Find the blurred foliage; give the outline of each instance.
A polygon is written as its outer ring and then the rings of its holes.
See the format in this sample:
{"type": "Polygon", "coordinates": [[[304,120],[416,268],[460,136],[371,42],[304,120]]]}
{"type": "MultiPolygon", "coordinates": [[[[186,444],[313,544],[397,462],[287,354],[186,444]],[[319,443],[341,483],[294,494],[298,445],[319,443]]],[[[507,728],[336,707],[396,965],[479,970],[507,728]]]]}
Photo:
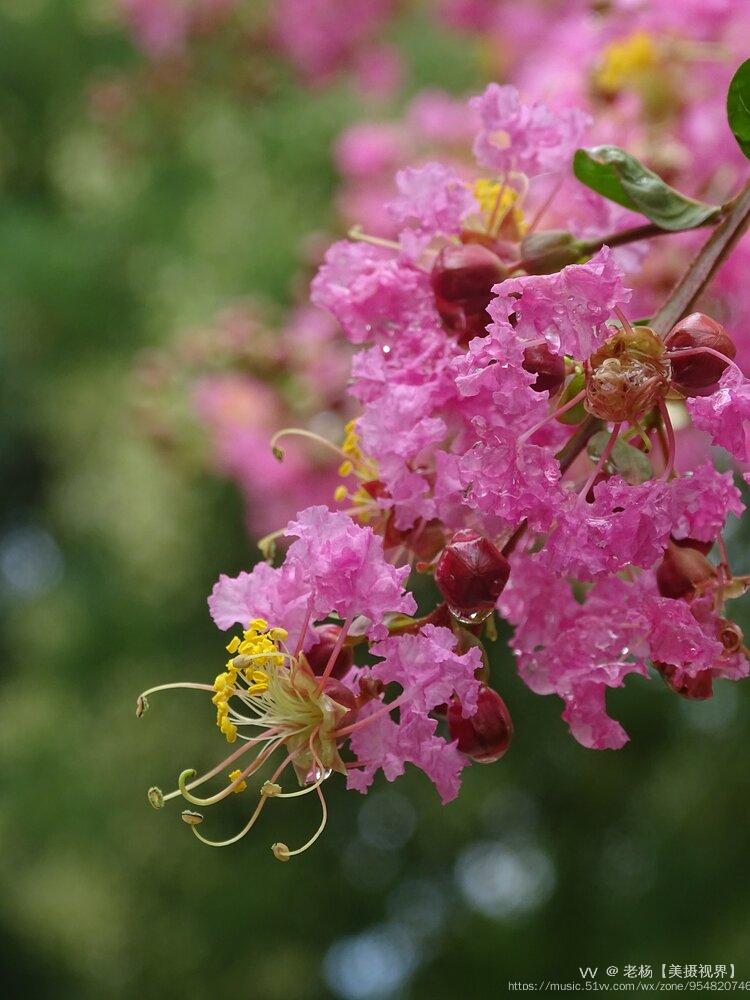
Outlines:
{"type": "MultiPolygon", "coordinates": [[[[656,681],[633,680],[610,699],[633,739],[619,754],[585,752],[568,736],[555,699],[536,698],[516,678],[501,635],[494,663],[495,679],[517,723],[515,743],[503,763],[468,770],[460,800],[443,810],[429,784],[413,774],[366,797],[331,788],[329,829],[313,851],[284,866],[268,850],[274,839],[301,844],[318,822],[313,802],[272,804],[254,836],[233,848],[215,852],[196,843],[179,821],[179,806],[153,813],[144,795],[151,782],[168,789],[183,766],[210,766],[223,751],[208,704],[188,692],[154,697],[147,717],[135,720],[134,695],[155,682],[211,677],[222,660],[222,642],[208,618],[204,599],[219,571],[236,572],[255,558],[235,492],[222,481],[186,477],[140,438],[129,407],[130,371],[139,349],[165,342],[176,328],[204,321],[229,298],[257,292],[280,307],[289,300],[305,236],[332,226],[330,142],[346,123],[367,112],[344,83],[307,93],[278,65],[260,93],[228,93],[224,80],[206,73],[178,91],[144,88],[122,131],[92,112],[92,87],[142,67],[105,0],[0,0],[0,398],[2,682],[0,693],[3,995],[66,998],[251,997],[261,999],[500,996],[508,979],[576,979],[578,965],[732,961],[750,979],[750,910],[743,878],[750,839],[744,748],[750,734],[750,697],[744,687],[720,684],[711,704],[682,704],[656,681]]],[[[460,92],[478,83],[473,58],[460,40],[426,29],[414,9],[393,31],[412,67],[412,87],[437,84],[460,92]]],[[[230,834],[244,823],[248,797],[237,796],[207,817],[208,834],[230,834]]],[[[740,558],[748,538],[732,540],[740,558]]]]}

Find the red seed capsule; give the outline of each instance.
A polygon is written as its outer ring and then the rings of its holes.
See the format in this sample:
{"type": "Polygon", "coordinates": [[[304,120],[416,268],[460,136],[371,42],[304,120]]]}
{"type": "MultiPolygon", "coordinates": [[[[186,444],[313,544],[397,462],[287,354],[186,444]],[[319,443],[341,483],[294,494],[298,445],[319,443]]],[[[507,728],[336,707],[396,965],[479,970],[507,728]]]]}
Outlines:
{"type": "Polygon", "coordinates": [[[712,671],[708,669],[699,671],[695,676],[688,676],[684,674],[677,681],[678,668],[673,665],[655,661],[654,665],[661,675],[665,683],[669,689],[685,698],[692,700],[706,700],[712,697],[713,693],[712,685],[713,681],[712,671]]]}
{"type": "Polygon", "coordinates": [[[492,287],[505,278],[505,271],[499,258],[488,248],[477,243],[447,245],[439,252],[431,273],[431,284],[435,297],[436,306],[446,328],[457,335],[461,343],[466,344],[475,336],[486,336],[486,327],[491,320],[486,310],[492,298],[492,287]]]}
{"type": "Polygon", "coordinates": [[[703,353],[685,357],[673,356],[671,352],[701,348],[710,348],[733,360],[736,354],[736,347],[722,325],[703,313],[693,313],[681,320],[666,337],[672,365],[672,381],[676,388],[686,396],[704,396],[712,394],[716,389],[719,381],[728,364],[711,354],[703,353]]]}
{"type": "Polygon", "coordinates": [[[531,345],[524,350],[524,360],[522,366],[527,372],[538,375],[535,381],[531,386],[533,390],[539,392],[547,390],[551,396],[555,395],[563,384],[566,375],[564,358],[551,352],[548,342],[544,341],[538,344],[531,345]]]}
{"type": "MultiPolygon", "coordinates": [[[[341,632],[340,627],[334,624],[326,624],[318,628],[318,640],[305,655],[308,662],[314,674],[320,676],[324,673],[326,666],[341,632]]],[[[345,646],[338,653],[332,670],[329,676],[340,679],[350,670],[353,662],[352,649],[345,646]]]]}
{"type": "Polygon", "coordinates": [[[703,553],[693,548],[675,545],[671,540],[656,571],[656,582],[661,595],[669,598],[691,600],[695,595],[696,589],[715,577],[716,573],[714,568],[703,553]]]}
{"type": "Polygon", "coordinates": [[[491,612],[506,584],[510,573],[510,563],[492,542],[470,529],[465,529],[455,533],[449,544],[444,548],[436,566],[435,575],[436,583],[451,610],[466,618],[491,612]]]}
{"type": "Polygon", "coordinates": [[[455,695],[448,707],[447,718],[451,739],[457,741],[458,750],[479,763],[491,763],[501,758],[507,750],[513,734],[513,726],[511,716],[501,696],[491,688],[484,686],[479,693],[477,711],[469,718],[464,718],[461,713],[462,709],[460,700],[455,695]]]}

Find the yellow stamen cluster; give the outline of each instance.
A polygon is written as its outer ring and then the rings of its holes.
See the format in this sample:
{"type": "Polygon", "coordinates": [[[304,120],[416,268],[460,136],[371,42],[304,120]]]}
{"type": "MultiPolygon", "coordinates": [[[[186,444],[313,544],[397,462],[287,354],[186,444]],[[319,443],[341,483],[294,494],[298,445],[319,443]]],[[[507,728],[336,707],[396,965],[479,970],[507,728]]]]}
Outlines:
{"type": "Polygon", "coordinates": [[[237,727],[229,717],[229,699],[237,693],[236,686],[240,671],[249,685],[244,693],[250,695],[261,695],[268,691],[269,676],[265,668],[282,666],[285,657],[279,652],[278,643],[287,637],[286,629],[270,628],[265,620],[258,618],[250,622],[241,639],[235,635],[226,647],[228,652],[235,655],[227,661],[226,670],[216,676],[213,687],[215,691],[212,701],[217,710],[217,725],[230,744],[236,741],[237,727]]]}
{"type": "Polygon", "coordinates": [[[475,181],[473,190],[474,196],[479,205],[487,231],[489,235],[496,235],[506,223],[511,226],[514,235],[520,239],[525,233],[527,228],[522,210],[518,204],[519,194],[514,188],[489,178],[480,178],[475,181]]]}
{"type": "Polygon", "coordinates": [[[657,46],[651,36],[643,31],[637,31],[628,37],[610,43],[603,51],[600,65],[595,74],[595,83],[603,93],[614,94],[638,82],[643,75],[653,69],[657,62],[658,56],[657,46]]]}
{"type": "MultiPolygon", "coordinates": [[[[359,437],[356,430],[356,420],[351,420],[345,426],[345,436],[341,449],[347,457],[339,466],[338,474],[345,477],[355,474],[363,483],[378,479],[378,465],[362,452],[359,437]]],[[[373,498],[368,492],[360,487],[354,493],[350,493],[345,485],[341,483],[334,492],[334,499],[339,502],[349,499],[359,510],[358,517],[365,521],[370,517],[367,508],[373,506],[373,498]]]]}

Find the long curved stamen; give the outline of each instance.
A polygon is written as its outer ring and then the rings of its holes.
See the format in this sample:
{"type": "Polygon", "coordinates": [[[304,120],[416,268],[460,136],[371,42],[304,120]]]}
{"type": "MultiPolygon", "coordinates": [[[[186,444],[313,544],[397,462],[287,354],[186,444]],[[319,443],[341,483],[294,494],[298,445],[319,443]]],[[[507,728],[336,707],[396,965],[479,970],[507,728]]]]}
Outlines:
{"type": "Polygon", "coordinates": [[[320,726],[314,728],[308,741],[308,745],[315,764],[320,776],[314,783],[302,789],[292,792],[276,792],[275,798],[289,798],[302,796],[316,790],[322,783],[329,776],[330,772],[323,768],[314,750],[314,741],[319,732],[320,726]]]}
{"type": "Polygon", "coordinates": [[[154,693],[167,690],[178,689],[191,689],[205,691],[213,691],[213,687],[202,683],[192,682],[175,682],[156,686],[146,690],[139,695],[136,701],[136,713],[140,718],[148,708],[148,697],[154,693]]]}
{"type": "Polygon", "coordinates": [[[633,334],[633,328],[629,320],[620,307],[616,305],[613,310],[618,319],[622,325],[623,329],[629,334],[633,334]]]}
{"type": "Polygon", "coordinates": [[[200,798],[191,794],[187,781],[196,774],[195,769],[185,769],[178,778],[179,791],[186,800],[193,804],[201,806],[208,806],[218,803],[234,792],[237,787],[248,777],[254,773],[268,760],[281,744],[282,738],[276,738],[272,745],[267,747],[259,753],[258,757],[249,765],[234,779],[218,793],[207,798],[200,798]]]}
{"type": "Polygon", "coordinates": [[[663,400],[660,400],[658,405],[667,438],[667,454],[665,468],[662,474],[663,479],[668,480],[672,474],[676,455],[676,440],[673,425],[666,405],[663,400]]]}
{"type": "Polygon", "coordinates": [[[297,436],[307,438],[332,451],[345,460],[349,460],[349,456],[339,447],[330,441],[315,433],[306,429],[290,427],[282,429],[273,435],[270,442],[270,446],[275,456],[281,460],[283,457],[283,452],[278,446],[278,441],[287,436],[297,436]]]}
{"type": "MultiPolygon", "coordinates": [[[[277,860],[287,861],[293,856],[303,853],[315,843],[322,833],[327,823],[327,806],[320,785],[319,780],[314,787],[321,803],[322,811],[322,819],[318,828],[311,838],[300,848],[290,851],[286,844],[279,842],[272,844],[272,851],[277,860]]],[[[325,774],[325,770],[313,749],[313,742],[317,729],[311,734],[309,745],[315,766],[321,774],[325,774]]]]}
{"type": "Polygon", "coordinates": [[[362,226],[358,224],[351,227],[347,234],[348,238],[352,240],[364,242],[377,246],[381,246],[389,249],[400,250],[400,244],[380,237],[371,236],[363,231],[362,226]]]}
{"type": "Polygon", "coordinates": [[[586,396],[585,387],[565,404],[547,415],[544,419],[520,435],[519,440],[519,444],[523,443],[539,430],[552,420],[557,418],[581,402],[586,396]]]}
{"type": "Polygon", "coordinates": [[[293,659],[296,659],[302,651],[304,646],[304,642],[310,621],[312,616],[313,599],[312,594],[308,601],[306,613],[302,628],[301,628],[293,659]]]}
{"type": "Polygon", "coordinates": [[[576,505],[583,503],[589,491],[604,468],[612,453],[617,442],[622,423],[615,423],[609,439],[602,453],[596,466],[578,495],[576,505]]]}
{"type": "MultiPolygon", "coordinates": [[[[196,825],[190,822],[191,829],[196,838],[208,846],[217,847],[222,847],[229,846],[237,842],[246,836],[257,820],[270,796],[262,794],[258,803],[249,820],[239,833],[232,837],[223,841],[212,841],[202,836],[198,831],[196,825]]],[[[274,783],[293,758],[290,754],[275,771],[270,781],[274,783]]]]}
{"type": "MultiPolygon", "coordinates": [[[[223,771],[256,744],[265,740],[265,735],[250,739],[221,762],[200,777],[190,782],[185,785],[186,789],[191,790],[203,784],[223,771]]],[[[161,798],[163,802],[176,798],[182,794],[179,787],[161,798]]]]}

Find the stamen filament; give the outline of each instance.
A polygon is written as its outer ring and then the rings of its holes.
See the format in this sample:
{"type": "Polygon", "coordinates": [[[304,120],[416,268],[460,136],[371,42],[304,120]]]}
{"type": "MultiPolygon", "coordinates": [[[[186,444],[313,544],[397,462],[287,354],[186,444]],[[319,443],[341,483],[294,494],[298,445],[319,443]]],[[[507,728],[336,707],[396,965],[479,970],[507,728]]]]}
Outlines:
{"type": "Polygon", "coordinates": [[[379,237],[369,235],[364,232],[360,224],[351,227],[347,234],[350,240],[365,242],[370,244],[400,251],[401,248],[399,243],[379,237]]]}
{"type": "Polygon", "coordinates": [[[273,435],[270,442],[270,446],[275,455],[280,455],[283,459],[283,451],[277,447],[277,443],[281,438],[294,435],[309,439],[322,446],[334,452],[348,462],[351,458],[340,448],[332,443],[332,442],[313,432],[303,428],[290,427],[282,429],[273,435]]]}
{"type": "Polygon", "coordinates": [[[318,688],[322,689],[326,679],[330,676],[337,658],[343,646],[348,631],[353,621],[354,616],[352,615],[344,621],[341,630],[318,683],[318,688]]]}
{"type": "Polygon", "coordinates": [[[618,439],[622,423],[619,422],[614,425],[608,441],[602,453],[596,466],[578,495],[576,506],[584,502],[589,491],[600,473],[604,468],[613,451],[618,439]]]}
{"type": "Polygon", "coordinates": [[[674,430],[667,407],[663,400],[660,400],[658,404],[667,438],[667,452],[665,468],[662,474],[663,479],[668,480],[671,476],[673,471],[676,454],[676,442],[674,430]]]}
{"type": "Polygon", "coordinates": [[[534,426],[521,434],[519,438],[519,444],[523,443],[544,426],[551,421],[557,418],[574,407],[584,399],[586,395],[585,387],[570,400],[565,404],[547,415],[544,419],[534,426]]]}

